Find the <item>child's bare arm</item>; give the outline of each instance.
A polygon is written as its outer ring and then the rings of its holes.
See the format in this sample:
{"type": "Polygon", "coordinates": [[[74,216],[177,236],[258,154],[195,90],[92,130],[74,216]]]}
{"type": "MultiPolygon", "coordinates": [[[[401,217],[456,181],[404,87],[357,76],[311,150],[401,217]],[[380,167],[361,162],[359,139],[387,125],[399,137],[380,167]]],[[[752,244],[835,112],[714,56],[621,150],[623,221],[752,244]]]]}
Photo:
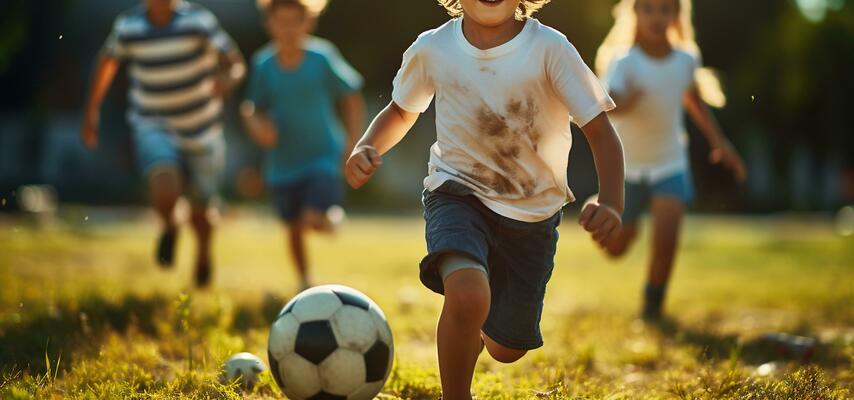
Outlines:
{"type": "Polygon", "coordinates": [[[364,185],[382,163],[381,155],[387,152],[403,139],[406,134],[412,127],[420,114],[405,111],[396,104],[392,102],[377,115],[355,147],[345,166],[345,177],[350,186],[357,189],[364,185]]]}
{"type": "Polygon", "coordinates": [[[356,142],[363,131],[364,127],[365,113],[365,109],[364,98],[360,92],[355,92],[342,97],[339,102],[339,108],[342,120],[347,133],[347,140],[345,149],[345,153],[348,157],[351,154],[356,142]]]}
{"type": "Polygon", "coordinates": [[[738,153],[723,133],[716,119],[709,108],[702,99],[698,90],[695,88],[686,93],[683,100],[685,107],[692,119],[697,125],[708,141],[712,150],[710,158],[713,163],[720,163],[732,171],[738,181],[743,182],[747,177],[747,172],[743,161],[738,153]]]}
{"type": "Polygon", "coordinates": [[[89,93],[89,97],[84,112],[84,120],[81,132],[81,137],[84,145],[91,149],[97,148],[98,140],[98,132],[100,117],[100,108],[104,98],[112,84],[116,74],[120,65],[120,61],[113,57],[106,55],[100,55],[93,77],[89,93]]]}
{"type": "Polygon", "coordinates": [[[247,69],[245,60],[240,51],[236,49],[225,53],[221,53],[219,63],[223,73],[214,81],[216,85],[214,91],[214,95],[225,97],[230,95],[236,89],[246,76],[247,69]]]}
{"type": "Polygon", "coordinates": [[[261,147],[265,149],[271,149],[276,146],[278,139],[274,124],[268,115],[257,110],[254,103],[247,100],[242,103],[240,109],[241,115],[247,132],[252,140],[261,147]]]}
{"type": "Polygon", "coordinates": [[[599,181],[599,193],[597,201],[586,204],[580,216],[580,223],[587,231],[592,233],[593,239],[604,246],[618,233],[621,227],[621,216],[624,206],[624,162],[622,145],[618,136],[604,112],[582,128],[590,146],[593,154],[599,181]]]}

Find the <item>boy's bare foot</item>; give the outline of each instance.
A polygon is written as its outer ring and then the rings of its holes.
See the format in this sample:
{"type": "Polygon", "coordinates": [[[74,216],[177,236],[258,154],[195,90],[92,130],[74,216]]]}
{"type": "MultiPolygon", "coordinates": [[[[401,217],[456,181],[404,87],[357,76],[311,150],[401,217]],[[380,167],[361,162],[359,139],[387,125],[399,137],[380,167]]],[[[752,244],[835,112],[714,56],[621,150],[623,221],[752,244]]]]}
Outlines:
{"type": "Polygon", "coordinates": [[[159,265],[164,268],[169,268],[174,265],[175,251],[177,236],[177,227],[165,228],[158,241],[155,258],[158,264],[159,265]]]}

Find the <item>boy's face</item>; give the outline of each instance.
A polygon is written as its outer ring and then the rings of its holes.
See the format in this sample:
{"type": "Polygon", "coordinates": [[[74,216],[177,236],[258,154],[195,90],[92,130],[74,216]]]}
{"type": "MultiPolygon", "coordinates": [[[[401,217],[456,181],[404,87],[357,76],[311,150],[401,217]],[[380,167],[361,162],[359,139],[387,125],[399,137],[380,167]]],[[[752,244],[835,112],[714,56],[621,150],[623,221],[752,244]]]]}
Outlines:
{"type": "Polygon", "coordinates": [[[170,10],[174,10],[179,0],[145,0],[146,9],[158,11],[170,10]]]}
{"type": "Polygon", "coordinates": [[[514,18],[516,11],[520,4],[521,0],[459,0],[463,9],[465,17],[482,26],[489,27],[496,27],[501,25],[514,18]]]}
{"type": "Polygon", "coordinates": [[[290,48],[296,48],[300,47],[305,37],[312,28],[312,19],[308,17],[306,11],[298,7],[286,6],[282,6],[272,10],[266,21],[267,29],[272,39],[280,46],[290,48]]]}
{"type": "Polygon", "coordinates": [[[652,39],[666,39],[667,32],[669,27],[676,22],[678,15],[678,0],[637,0],[635,7],[635,11],[637,18],[638,29],[642,36],[652,39]]]}

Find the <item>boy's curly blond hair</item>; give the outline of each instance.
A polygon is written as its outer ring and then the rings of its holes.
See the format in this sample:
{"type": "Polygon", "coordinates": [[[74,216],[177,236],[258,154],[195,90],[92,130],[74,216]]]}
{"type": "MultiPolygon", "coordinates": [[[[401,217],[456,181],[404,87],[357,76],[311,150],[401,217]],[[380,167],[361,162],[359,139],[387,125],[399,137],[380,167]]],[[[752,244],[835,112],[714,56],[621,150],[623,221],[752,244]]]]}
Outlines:
{"type": "MultiPolygon", "coordinates": [[[[552,0],[522,0],[520,3],[515,15],[516,19],[521,20],[530,17],[539,10],[546,4],[552,0]]],[[[459,0],[438,0],[439,4],[445,8],[452,17],[458,17],[463,15],[463,10],[459,0]]]]}

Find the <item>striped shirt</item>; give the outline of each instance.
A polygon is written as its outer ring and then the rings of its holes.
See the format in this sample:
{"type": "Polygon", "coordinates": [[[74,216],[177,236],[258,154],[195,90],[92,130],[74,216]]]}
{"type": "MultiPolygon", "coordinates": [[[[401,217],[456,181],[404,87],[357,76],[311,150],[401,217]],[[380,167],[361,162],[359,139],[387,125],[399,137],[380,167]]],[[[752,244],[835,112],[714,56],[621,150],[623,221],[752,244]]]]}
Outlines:
{"type": "Polygon", "coordinates": [[[222,28],[212,12],[196,4],[180,1],[176,7],[173,18],[166,26],[154,26],[149,22],[145,6],[141,5],[119,16],[104,47],[105,54],[128,63],[131,86],[129,93],[130,106],[128,117],[132,124],[154,124],[163,126],[173,133],[178,146],[185,149],[196,149],[204,147],[221,136],[223,131],[221,117],[223,102],[221,98],[213,95],[220,54],[236,50],[236,45],[222,28]]]}

